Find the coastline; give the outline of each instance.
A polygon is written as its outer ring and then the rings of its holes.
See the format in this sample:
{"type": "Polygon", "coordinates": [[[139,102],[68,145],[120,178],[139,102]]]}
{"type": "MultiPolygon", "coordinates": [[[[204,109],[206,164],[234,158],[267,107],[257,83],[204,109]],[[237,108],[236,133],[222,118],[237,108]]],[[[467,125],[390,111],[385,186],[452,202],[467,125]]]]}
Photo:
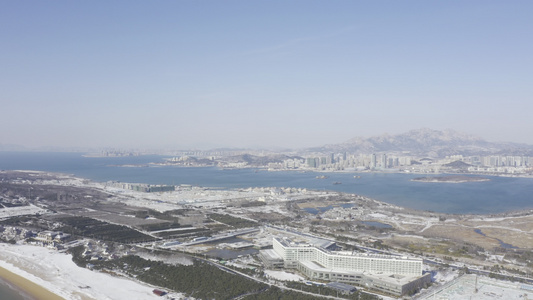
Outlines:
{"type": "Polygon", "coordinates": [[[0,243],[0,267],[10,272],[0,275],[7,282],[30,294],[31,288],[25,289],[34,285],[35,291],[31,293],[32,299],[41,300],[60,300],[65,299],[88,300],[117,300],[140,299],[155,299],[159,297],[151,293],[154,287],[129,278],[102,273],[79,267],[73,262],[70,255],[53,250],[38,246],[19,244],[13,245],[0,243]],[[10,274],[18,275],[23,281],[19,284],[13,281],[16,277],[10,274]],[[52,294],[48,296],[40,293],[44,290],[52,294]],[[27,281],[34,284],[26,285],[27,281]]]}
{"type": "Polygon", "coordinates": [[[434,183],[459,183],[476,182],[480,182],[491,181],[489,180],[491,179],[477,176],[474,177],[461,175],[445,175],[447,176],[425,177],[419,177],[411,179],[411,181],[417,182],[434,183]]]}
{"type": "Polygon", "coordinates": [[[66,299],[50,291],[44,287],[35,283],[30,280],[12,272],[11,271],[0,266],[0,278],[14,287],[19,292],[23,292],[24,296],[28,296],[32,299],[39,300],[64,300],[66,299]]]}
{"type": "Polygon", "coordinates": [[[251,165],[235,167],[229,167],[213,165],[186,165],[152,162],[141,164],[109,165],[115,167],[133,168],[150,167],[163,167],[186,168],[218,168],[222,170],[239,170],[254,169],[258,171],[275,172],[287,172],[310,173],[338,173],[369,174],[388,174],[439,175],[454,175],[477,176],[490,176],[497,177],[520,178],[528,178],[533,179],[533,174],[494,172],[458,172],[453,170],[434,172],[413,171],[404,169],[386,169],[366,170],[345,169],[341,170],[325,169],[280,169],[270,168],[267,166],[257,166],[251,165]]]}

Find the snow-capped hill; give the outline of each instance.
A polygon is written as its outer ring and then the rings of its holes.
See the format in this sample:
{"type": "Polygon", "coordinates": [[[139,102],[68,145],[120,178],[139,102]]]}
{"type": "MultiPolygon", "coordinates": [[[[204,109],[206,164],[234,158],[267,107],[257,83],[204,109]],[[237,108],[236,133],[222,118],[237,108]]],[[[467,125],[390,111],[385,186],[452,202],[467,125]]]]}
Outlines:
{"type": "Polygon", "coordinates": [[[533,147],[529,145],[506,143],[496,143],[488,142],[478,137],[464,133],[449,129],[440,131],[426,128],[412,130],[406,133],[395,135],[385,134],[368,138],[356,137],[340,144],[327,145],[322,147],[311,149],[315,151],[348,152],[353,153],[399,152],[408,153],[412,155],[429,156],[436,156],[440,157],[448,155],[479,155],[496,154],[517,155],[533,155],[533,147]]]}

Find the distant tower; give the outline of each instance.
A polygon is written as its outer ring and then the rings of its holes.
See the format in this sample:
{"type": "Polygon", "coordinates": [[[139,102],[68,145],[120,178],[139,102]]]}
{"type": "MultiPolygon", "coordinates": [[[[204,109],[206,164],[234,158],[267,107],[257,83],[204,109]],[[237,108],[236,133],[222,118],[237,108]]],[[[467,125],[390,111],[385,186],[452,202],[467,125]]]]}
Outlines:
{"type": "Polygon", "coordinates": [[[386,154],[382,154],[381,157],[381,168],[385,169],[386,167],[387,169],[387,158],[386,154]]]}
{"type": "Polygon", "coordinates": [[[308,167],[312,168],[316,168],[315,158],[307,158],[307,163],[308,167]]]}

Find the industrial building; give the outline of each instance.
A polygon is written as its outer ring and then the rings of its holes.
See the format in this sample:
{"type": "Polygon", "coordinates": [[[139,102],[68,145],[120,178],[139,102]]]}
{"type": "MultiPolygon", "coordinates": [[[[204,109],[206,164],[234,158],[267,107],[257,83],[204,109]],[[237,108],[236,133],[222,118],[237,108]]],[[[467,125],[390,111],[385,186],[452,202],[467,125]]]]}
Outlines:
{"type": "Polygon", "coordinates": [[[273,238],[273,250],[262,250],[260,256],[266,266],[271,267],[281,266],[283,260],[283,267],[296,269],[309,278],[314,280],[331,281],[356,284],[398,296],[411,292],[431,282],[430,274],[422,275],[422,259],[374,254],[366,254],[336,251],[331,251],[316,245],[297,243],[285,238],[273,238]]]}

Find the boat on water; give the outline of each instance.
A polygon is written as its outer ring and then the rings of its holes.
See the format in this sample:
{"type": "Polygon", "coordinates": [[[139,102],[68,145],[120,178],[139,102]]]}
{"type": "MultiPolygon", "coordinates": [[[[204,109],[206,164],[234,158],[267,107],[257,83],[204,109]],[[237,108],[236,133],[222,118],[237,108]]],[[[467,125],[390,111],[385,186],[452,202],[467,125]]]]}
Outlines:
{"type": "Polygon", "coordinates": [[[342,182],[335,182],[332,184],[337,185],[342,184],[342,182]]]}
{"type": "Polygon", "coordinates": [[[319,179],[326,179],[330,177],[325,175],[319,175],[321,176],[317,176],[314,178],[319,179]]]}

